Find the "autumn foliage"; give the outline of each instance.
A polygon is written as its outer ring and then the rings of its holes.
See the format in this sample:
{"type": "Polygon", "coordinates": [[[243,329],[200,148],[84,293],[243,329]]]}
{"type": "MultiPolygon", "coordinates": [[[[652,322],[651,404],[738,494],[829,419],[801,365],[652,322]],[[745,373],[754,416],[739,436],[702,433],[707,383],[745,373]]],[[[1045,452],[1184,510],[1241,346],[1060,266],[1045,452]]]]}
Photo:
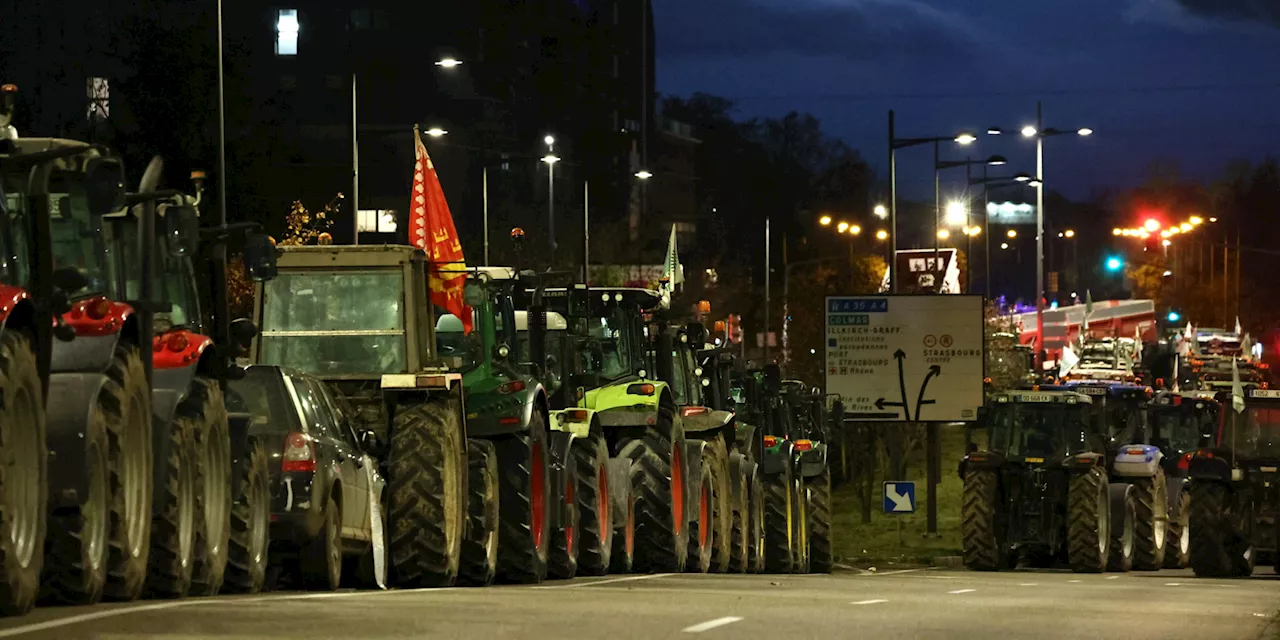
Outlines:
{"type": "MultiPolygon", "coordinates": [[[[332,238],[329,231],[333,224],[333,219],[344,196],[340,192],[318,212],[313,213],[306,208],[301,201],[294,201],[286,217],[284,234],[278,239],[272,238],[277,246],[296,246],[316,244],[332,244],[332,238]]],[[[232,317],[251,317],[253,312],[254,283],[247,277],[242,255],[236,255],[229,261],[227,274],[228,296],[232,317]]]]}

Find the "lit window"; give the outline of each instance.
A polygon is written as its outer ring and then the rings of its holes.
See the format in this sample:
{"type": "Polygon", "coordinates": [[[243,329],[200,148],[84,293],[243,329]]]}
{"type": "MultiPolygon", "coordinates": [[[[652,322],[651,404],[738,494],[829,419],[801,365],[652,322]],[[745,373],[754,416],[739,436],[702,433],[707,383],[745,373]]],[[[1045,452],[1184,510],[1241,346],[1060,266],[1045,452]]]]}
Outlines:
{"type": "Polygon", "coordinates": [[[278,11],[277,33],[276,54],[282,56],[290,56],[297,55],[298,36],[300,29],[297,9],[283,9],[278,11]]]}
{"type": "Polygon", "coordinates": [[[101,121],[109,118],[109,105],[110,89],[108,79],[100,77],[89,77],[86,83],[87,99],[88,97],[87,118],[91,121],[101,121]]]}
{"type": "Polygon", "coordinates": [[[395,210],[359,210],[357,231],[361,233],[395,233],[398,229],[395,210]]]}

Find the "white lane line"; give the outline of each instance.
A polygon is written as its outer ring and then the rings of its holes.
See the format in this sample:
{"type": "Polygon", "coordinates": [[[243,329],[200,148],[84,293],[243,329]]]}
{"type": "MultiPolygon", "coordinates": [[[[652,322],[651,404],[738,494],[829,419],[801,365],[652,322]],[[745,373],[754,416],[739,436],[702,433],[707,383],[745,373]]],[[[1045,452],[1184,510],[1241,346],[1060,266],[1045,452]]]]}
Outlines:
{"type": "Polygon", "coordinates": [[[595,581],[574,583],[562,585],[536,586],[530,588],[535,589],[566,589],[586,587],[608,584],[651,579],[666,577],[673,575],[672,573],[658,573],[645,575],[624,577],[595,581]]]}
{"type": "Polygon", "coordinates": [[[917,572],[922,571],[931,570],[931,568],[917,568],[913,569],[908,569],[888,571],[878,572],[874,572],[873,575],[881,576],[901,574],[917,572]]]}
{"type": "Polygon", "coordinates": [[[885,599],[871,599],[867,600],[851,602],[850,604],[855,605],[864,605],[885,603],[889,601],[885,599]]]}
{"type": "Polygon", "coordinates": [[[722,626],[743,620],[743,617],[729,616],[711,620],[684,628],[682,631],[688,633],[700,633],[722,626]]]}
{"type": "Polygon", "coordinates": [[[1254,613],[1252,616],[1265,618],[1268,617],[1268,614],[1260,613],[1254,613]]]}
{"type": "Polygon", "coordinates": [[[1071,583],[1080,583],[1083,581],[1078,579],[1072,579],[1074,580],[1069,580],[1066,582],[1071,583]]]}
{"type": "Polygon", "coordinates": [[[1121,576],[1109,576],[1104,579],[1110,580],[1114,580],[1119,578],[1121,576]]]}
{"type": "Polygon", "coordinates": [[[1164,587],[1165,586],[1174,586],[1174,587],[1178,586],[1182,586],[1182,583],[1172,582],[1170,583],[1165,583],[1164,587]]]}
{"type": "Polygon", "coordinates": [[[1020,583],[1019,586],[1025,586],[1023,587],[1032,586],[1038,586],[1038,583],[1020,583]]]}
{"type": "Polygon", "coordinates": [[[956,595],[961,594],[975,592],[976,589],[969,588],[971,589],[960,589],[947,592],[952,595],[956,595]]]}

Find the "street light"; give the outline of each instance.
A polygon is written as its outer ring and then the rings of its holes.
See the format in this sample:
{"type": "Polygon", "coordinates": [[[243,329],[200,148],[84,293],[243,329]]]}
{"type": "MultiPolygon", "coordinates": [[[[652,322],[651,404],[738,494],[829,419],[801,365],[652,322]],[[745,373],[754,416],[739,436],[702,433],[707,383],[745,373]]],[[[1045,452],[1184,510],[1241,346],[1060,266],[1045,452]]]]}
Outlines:
{"type": "Polygon", "coordinates": [[[861,226],[854,224],[848,226],[848,234],[855,236],[860,235],[861,231],[861,226]]]}
{"type": "Polygon", "coordinates": [[[883,219],[888,217],[889,213],[888,208],[881,204],[877,204],[874,208],[874,215],[879,218],[883,219]]]}
{"type": "Polygon", "coordinates": [[[1075,231],[1071,229],[1069,229],[1064,232],[1065,237],[1068,238],[1073,238],[1075,235],[1075,231]]]}
{"type": "Polygon", "coordinates": [[[843,233],[849,228],[849,224],[846,222],[840,222],[837,226],[838,233],[843,233]]]}
{"type": "Polygon", "coordinates": [[[647,180],[653,177],[652,173],[646,170],[642,170],[634,174],[637,179],[643,180],[647,180]]]}
{"type": "Polygon", "coordinates": [[[877,231],[876,235],[876,239],[880,241],[884,241],[884,240],[888,239],[889,235],[887,231],[883,229],[877,231]]]}
{"type": "Polygon", "coordinates": [[[829,226],[832,221],[832,217],[828,215],[824,215],[819,219],[819,223],[823,226],[829,226]]]}
{"type": "Polygon", "coordinates": [[[1144,226],[1147,232],[1153,233],[1157,231],[1161,226],[1159,221],[1153,218],[1145,221],[1144,226]]]}
{"type": "Polygon", "coordinates": [[[453,68],[462,65],[463,62],[455,58],[447,57],[435,62],[435,65],[444,68],[453,68]]]}
{"type": "Polygon", "coordinates": [[[1011,239],[1016,238],[1018,234],[1016,230],[1014,229],[1010,229],[1006,231],[1006,236],[1011,239]]]}
{"type": "Polygon", "coordinates": [[[431,137],[436,138],[442,137],[448,133],[446,130],[436,127],[438,128],[431,128],[424,131],[424,133],[431,137]]]}
{"type": "Polygon", "coordinates": [[[937,239],[944,240],[948,239],[950,234],[948,229],[943,228],[937,231],[937,239]]]}
{"type": "Polygon", "coordinates": [[[953,227],[964,225],[967,227],[968,208],[963,202],[957,201],[952,201],[947,204],[945,217],[944,221],[948,226],[953,227]]]}
{"type": "Polygon", "coordinates": [[[554,268],[555,262],[556,244],[554,203],[555,183],[554,179],[555,164],[561,159],[554,154],[555,138],[551,135],[545,135],[544,140],[548,148],[547,155],[541,159],[548,167],[548,230],[549,252],[549,264],[554,268]]]}

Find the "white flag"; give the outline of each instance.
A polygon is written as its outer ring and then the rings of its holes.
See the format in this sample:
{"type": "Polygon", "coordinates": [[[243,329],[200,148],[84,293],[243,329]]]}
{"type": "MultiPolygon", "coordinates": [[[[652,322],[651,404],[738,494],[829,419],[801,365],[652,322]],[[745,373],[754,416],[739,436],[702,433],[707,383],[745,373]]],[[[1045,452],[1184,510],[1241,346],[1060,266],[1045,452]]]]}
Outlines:
{"type": "Polygon", "coordinates": [[[1232,363],[1232,405],[1234,410],[1238,413],[1242,413],[1245,408],[1244,395],[1239,374],[1237,360],[1233,358],[1232,363]]]}
{"type": "Polygon", "coordinates": [[[1061,358],[1059,364],[1059,377],[1066,376],[1076,365],[1079,361],[1079,357],[1074,352],[1069,345],[1063,347],[1061,358]]]}
{"type": "Polygon", "coordinates": [[[1237,337],[1241,335],[1242,331],[1242,328],[1240,324],[1238,316],[1236,316],[1235,323],[1234,332],[1237,337]]]}
{"type": "Polygon", "coordinates": [[[662,276],[668,281],[668,286],[670,290],[674,290],[675,286],[684,283],[684,277],[683,267],[679,260],[677,246],[677,238],[676,227],[673,223],[672,227],[662,276]]]}

